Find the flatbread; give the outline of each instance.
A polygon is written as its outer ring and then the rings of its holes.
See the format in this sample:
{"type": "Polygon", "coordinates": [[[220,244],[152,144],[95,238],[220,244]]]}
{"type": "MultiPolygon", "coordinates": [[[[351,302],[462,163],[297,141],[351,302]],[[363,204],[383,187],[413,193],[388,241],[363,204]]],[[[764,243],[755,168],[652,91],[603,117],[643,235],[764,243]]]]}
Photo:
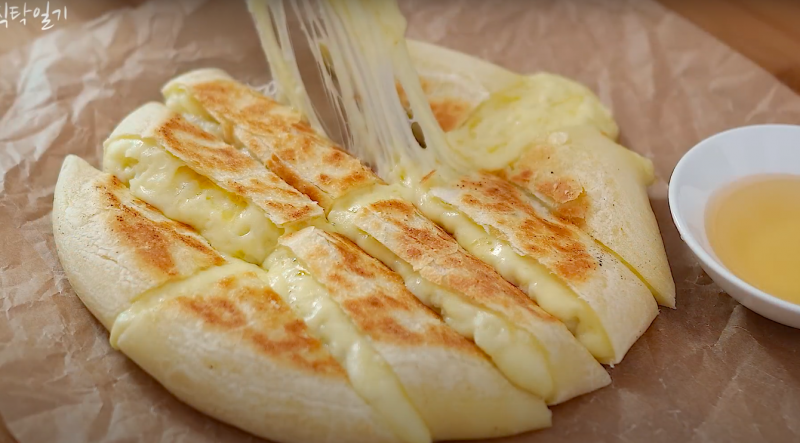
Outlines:
{"type": "Polygon", "coordinates": [[[53,209],[53,230],[58,253],[64,270],[74,289],[87,307],[106,328],[110,329],[116,317],[129,307],[138,295],[173,280],[180,280],[207,268],[224,264],[226,260],[190,228],[167,218],[146,203],[133,197],[124,185],[114,176],[101,173],[79,157],[70,155],[65,158],[55,190],[53,209]]]}
{"type": "Polygon", "coordinates": [[[320,342],[310,337],[305,326],[269,287],[263,270],[238,260],[224,258],[188,227],[165,218],[152,207],[134,198],[115,177],[99,172],[77,157],[67,156],[55,190],[53,218],[56,247],[69,281],[83,302],[112,334],[112,343],[180,399],[207,414],[259,436],[276,441],[335,443],[342,441],[395,443],[400,441],[365,402],[353,390],[344,371],[320,342]]]}
{"type": "Polygon", "coordinates": [[[317,204],[282,180],[245,153],[239,151],[213,135],[192,124],[160,103],[153,102],[144,105],[131,113],[116,127],[106,142],[107,145],[118,139],[130,137],[152,140],[171,154],[186,163],[192,170],[209,179],[226,191],[245,198],[257,205],[275,225],[282,226],[322,215],[322,211],[317,204]]]}
{"type": "MultiPolygon", "coordinates": [[[[290,108],[277,104],[246,87],[235,82],[225,74],[218,71],[203,70],[187,74],[169,83],[164,89],[168,103],[172,101],[174,110],[179,108],[196,116],[206,113],[214,115],[214,121],[221,122],[234,128],[243,127],[245,119],[252,118],[249,107],[269,109],[269,128],[283,128],[296,124],[301,120],[290,108]],[[214,91],[214,95],[202,98],[204,89],[214,91]],[[258,107],[251,103],[262,103],[258,107]]],[[[546,371],[559,376],[555,392],[546,400],[556,403],[601,387],[609,382],[608,375],[574,339],[566,328],[554,326],[545,329],[553,332],[547,343],[555,355],[564,356],[564,361],[555,362],[552,371],[546,371]],[[568,351],[554,353],[562,345],[567,347],[568,351]],[[557,368],[574,368],[572,371],[557,368]]],[[[325,183],[319,177],[337,166],[318,162],[305,163],[291,149],[274,154],[281,161],[314,171],[307,186],[298,187],[320,203],[328,210],[355,195],[367,194],[381,185],[378,179],[348,184],[341,183],[335,193],[320,195],[318,191],[325,183]]],[[[460,261],[440,266],[439,273],[446,274],[471,275],[473,281],[486,277],[497,283],[500,291],[522,296],[527,307],[536,305],[493,271],[480,264],[460,248],[452,238],[446,245],[460,251],[460,261]],[[469,266],[464,269],[457,269],[463,265],[469,266]]],[[[367,232],[391,251],[410,263],[405,256],[402,243],[389,242],[380,228],[367,232]]],[[[309,156],[324,155],[328,148],[322,143],[300,143],[310,148],[309,156]]],[[[440,244],[433,243],[426,246],[430,256],[447,256],[450,251],[439,249],[440,244]]],[[[539,317],[513,317],[508,320],[525,326],[539,317]]],[[[338,230],[354,240],[347,232],[349,226],[342,226],[343,220],[332,220],[338,230]]],[[[283,136],[288,147],[298,137],[297,133],[289,132],[283,136]]],[[[436,232],[441,232],[434,224],[420,216],[425,222],[425,227],[436,232]]],[[[457,288],[453,279],[447,288],[459,292],[465,288],[457,288]]],[[[348,162],[363,168],[357,160],[349,156],[348,162]]],[[[313,135],[314,140],[325,139],[321,136],[313,135]]],[[[553,318],[537,310],[547,318],[553,318]]]]}
{"type": "Polygon", "coordinates": [[[459,151],[474,149],[477,168],[487,168],[485,149],[500,152],[504,149],[496,146],[504,140],[517,146],[510,149],[515,156],[503,159],[494,171],[525,188],[541,200],[561,218],[573,222],[620,258],[648,286],[660,305],[675,308],[675,287],[658,227],[645,190],[654,180],[651,161],[614,143],[619,131],[610,114],[588,88],[568,80],[545,72],[524,77],[474,57],[427,43],[408,40],[409,51],[419,74],[423,89],[442,128],[447,132],[451,147],[459,151]],[[525,128],[522,136],[501,126],[481,125],[480,118],[514,103],[515,85],[524,78],[530,82],[525,92],[533,96],[526,102],[528,114],[520,114],[513,119],[519,128],[525,128]],[[491,103],[492,94],[497,94],[496,103],[491,103]]]}
{"type": "Polygon", "coordinates": [[[657,222],[651,208],[646,188],[653,180],[652,163],[608,139],[591,126],[564,128],[535,142],[504,172],[509,180],[528,190],[546,204],[557,216],[578,226],[621,259],[647,284],[661,305],[675,308],[675,287],[657,222]]]}
{"type": "Polygon", "coordinates": [[[506,281],[494,270],[462,249],[455,240],[426,218],[411,203],[398,199],[380,199],[362,207],[354,218],[356,226],[379,242],[412,266],[421,277],[458,295],[480,309],[496,314],[535,337],[547,356],[549,371],[554,383],[553,391],[547,403],[556,404],[607,385],[611,381],[606,372],[561,322],[545,312],[517,288],[506,281]]]}
{"type": "Polygon", "coordinates": [[[398,275],[343,237],[313,227],[282,237],[280,244],[290,249],[326,289],[392,368],[428,426],[435,440],[472,439],[492,438],[516,434],[550,425],[550,413],[541,399],[517,389],[504,379],[482,352],[471,342],[461,336],[415,298],[406,288],[398,275]]]}
{"type": "Polygon", "coordinates": [[[656,304],[647,287],[618,259],[595,243],[590,237],[575,226],[557,219],[541,204],[525,196],[521,190],[508,182],[489,174],[474,174],[448,186],[434,187],[430,193],[463,213],[492,236],[509,244],[518,255],[533,258],[574,291],[577,296],[588,305],[597,317],[610,342],[613,352],[606,363],[614,364],[620,362],[631,346],[644,332],[658,313],[656,304]]]}
{"type": "Polygon", "coordinates": [[[220,70],[198,70],[180,76],[167,83],[162,90],[168,104],[174,111],[199,117],[204,115],[221,125],[230,129],[223,132],[233,134],[229,142],[246,149],[267,166],[270,170],[326,208],[330,207],[332,201],[355,189],[369,186],[381,181],[374,173],[327,138],[318,134],[295,111],[232,79],[220,70]]]}

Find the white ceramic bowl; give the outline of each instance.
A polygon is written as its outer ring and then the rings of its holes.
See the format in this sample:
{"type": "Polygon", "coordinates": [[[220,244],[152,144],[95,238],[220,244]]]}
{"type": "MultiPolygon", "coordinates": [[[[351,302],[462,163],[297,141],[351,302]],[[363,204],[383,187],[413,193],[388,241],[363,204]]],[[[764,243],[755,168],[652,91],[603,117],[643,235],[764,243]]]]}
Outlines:
{"type": "Polygon", "coordinates": [[[736,180],[756,174],[783,173],[800,175],[800,126],[790,125],[757,125],[738,128],[717,134],[701,142],[685,154],[674,169],[669,186],[669,203],[674,221],[682,237],[700,261],[703,268],[720,287],[746,307],[768,319],[800,329],[800,306],[773,297],[738,278],[723,265],[710,246],[705,229],[705,211],[709,199],[714,192],[736,180]]]}

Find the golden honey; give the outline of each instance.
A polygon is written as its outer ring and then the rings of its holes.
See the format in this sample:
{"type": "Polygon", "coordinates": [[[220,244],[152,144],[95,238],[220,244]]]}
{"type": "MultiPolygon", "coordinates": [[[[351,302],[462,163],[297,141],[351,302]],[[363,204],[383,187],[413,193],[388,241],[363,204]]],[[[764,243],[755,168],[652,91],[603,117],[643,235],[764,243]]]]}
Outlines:
{"type": "Polygon", "coordinates": [[[706,211],[706,229],[711,247],[725,266],[737,276],[750,284],[774,296],[800,305],[800,175],[775,174],[749,177],[736,182],[719,191],[712,196],[706,211]]]}

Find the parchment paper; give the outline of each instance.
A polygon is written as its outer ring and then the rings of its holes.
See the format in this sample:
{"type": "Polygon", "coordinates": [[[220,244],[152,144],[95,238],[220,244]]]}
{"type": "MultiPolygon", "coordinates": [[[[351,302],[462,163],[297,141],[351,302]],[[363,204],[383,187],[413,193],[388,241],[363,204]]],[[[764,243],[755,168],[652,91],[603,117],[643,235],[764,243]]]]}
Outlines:
{"type": "MultiPolygon", "coordinates": [[[[800,98],[760,68],[654,2],[633,0],[515,1],[417,1],[402,3],[410,23],[410,35],[479,56],[522,73],[546,69],[587,83],[612,107],[623,132],[623,143],[655,160],[659,180],[651,194],[678,288],[678,310],[664,310],[622,363],[611,370],[614,385],[554,408],[553,428],[497,442],[632,441],[636,442],[799,441],[800,429],[800,332],[768,321],[738,305],[706,277],[673,227],[666,200],[666,182],[679,156],[702,138],[729,127],[764,122],[800,123],[800,98]]],[[[55,256],[50,221],[53,188],[63,156],[77,153],[98,166],[102,141],[121,118],[145,101],[159,99],[159,87],[172,76],[192,68],[215,65],[252,84],[266,83],[268,71],[247,12],[241,3],[184,1],[152,1],[134,9],[119,9],[91,22],[62,27],[0,57],[0,285],[0,412],[10,433],[20,442],[245,442],[258,440],[204,416],[181,404],[108,344],[108,335],[75,297],[55,256]]]]}

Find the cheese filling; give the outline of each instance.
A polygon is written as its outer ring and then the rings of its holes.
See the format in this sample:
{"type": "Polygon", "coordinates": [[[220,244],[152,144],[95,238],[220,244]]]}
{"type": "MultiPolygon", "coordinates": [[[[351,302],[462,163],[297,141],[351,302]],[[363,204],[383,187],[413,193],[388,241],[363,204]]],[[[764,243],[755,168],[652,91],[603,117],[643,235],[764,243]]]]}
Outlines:
{"type": "Polygon", "coordinates": [[[232,134],[232,128],[215,120],[194,97],[182,90],[171,89],[165,92],[165,105],[174,112],[180,114],[187,120],[195,125],[225,141],[226,143],[231,144],[232,134]]]}
{"type": "Polygon", "coordinates": [[[418,207],[425,215],[455,237],[459,244],[479,259],[493,267],[507,280],[520,288],[540,305],[544,310],[560,320],[600,363],[611,361],[615,355],[607,335],[597,316],[585,301],[581,300],[574,291],[535,259],[517,254],[509,244],[492,236],[463,213],[450,205],[429,194],[423,194],[419,200],[418,207]]]}
{"type": "Polygon", "coordinates": [[[544,135],[570,126],[589,125],[595,127],[608,137],[616,138],[619,130],[610,113],[593,93],[585,86],[560,76],[544,73],[521,77],[520,81],[494,93],[474,110],[460,127],[447,134],[450,148],[462,155],[478,170],[499,170],[509,165],[519,158],[525,149],[544,135]]]}
{"type": "Polygon", "coordinates": [[[288,29],[284,26],[273,27],[273,16],[277,23],[286,23],[286,13],[283,1],[247,0],[248,7],[257,29],[262,48],[269,62],[270,70],[276,82],[278,100],[295,108],[303,113],[309,121],[310,125],[320,134],[324,133],[322,125],[313,111],[313,106],[304,86],[294,52],[288,29]]]}
{"type": "Polygon", "coordinates": [[[356,392],[382,416],[392,430],[405,442],[414,443],[431,442],[431,437],[426,425],[412,405],[397,377],[389,366],[372,346],[368,338],[362,337],[345,313],[329,295],[323,285],[316,281],[293,253],[281,246],[268,259],[264,266],[269,269],[268,276],[272,289],[284,299],[344,368],[356,392]]]}
{"type": "Polygon", "coordinates": [[[185,163],[162,148],[148,141],[137,139],[120,138],[107,143],[104,156],[104,170],[114,175],[131,188],[132,194],[159,209],[165,216],[193,227],[217,249],[225,253],[252,263],[261,264],[274,247],[283,230],[272,223],[258,207],[239,196],[229,193],[189,168],[185,163]]]}
{"type": "Polygon", "coordinates": [[[357,198],[348,201],[340,200],[329,213],[328,219],[339,233],[349,238],[370,255],[378,259],[401,276],[410,292],[427,306],[437,311],[446,323],[464,337],[473,340],[479,348],[487,354],[505,377],[515,385],[546,400],[553,398],[555,387],[547,355],[539,341],[530,333],[516,326],[496,313],[471,303],[463,296],[425,279],[409,264],[355,225],[353,219],[362,206],[377,200],[396,198],[396,192],[385,186],[377,186],[376,192],[359,194],[357,198]]]}
{"type": "MultiPolygon", "coordinates": [[[[207,131],[218,136],[226,143],[241,151],[250,153],[246,146],[235,136],[233,126],[230,122],[216,120],[192,95],[182,88],[174,87],[164,91],[165,103],[168,108],[174,112],[179,114],[186,119],[207,131]]],[[[258,160],[255,155],[250,155],[258,160]]]]}

